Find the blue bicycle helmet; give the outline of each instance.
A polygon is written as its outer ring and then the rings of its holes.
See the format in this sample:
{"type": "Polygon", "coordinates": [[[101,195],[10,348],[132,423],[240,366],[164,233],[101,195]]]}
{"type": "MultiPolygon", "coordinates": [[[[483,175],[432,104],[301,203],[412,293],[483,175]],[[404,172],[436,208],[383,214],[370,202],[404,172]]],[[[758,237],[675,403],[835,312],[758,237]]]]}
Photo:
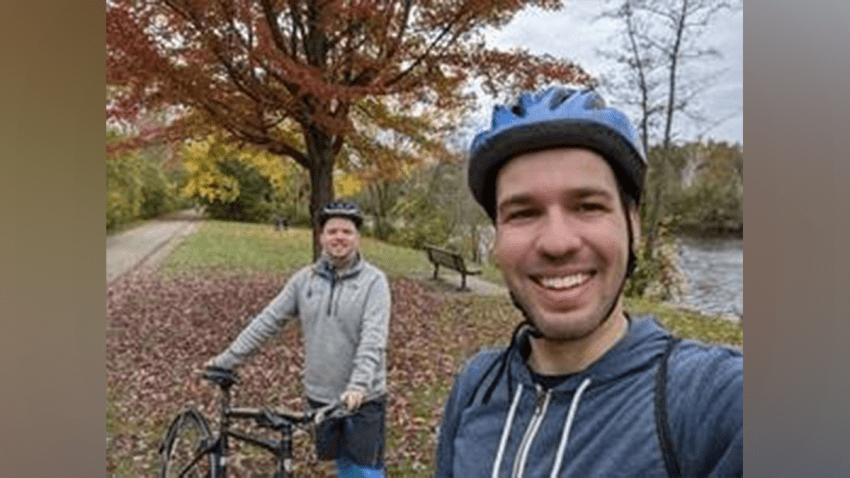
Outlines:
{"type": "Polygon", "coordinates": [[[359,207],[357,204],[349,202],[333,202],[325,205],[319,213],[319,222],[320,228],[323,228],[328,219],[335,217],[340,217],[352,220],[359,231],[363,221],[362,215],[359,207]]]}
{"type": "Polygon", "coordinates": [[[594,90],[578,90],[553,87],[541,93],[521,95],[514,106],[497,105],[494,109],[490,128],[478,134],[473,140],[468,171],[468,184],[475,198],[494,221],[496,213],[495,194],[496,175],[505,162],[515,156],[534,151],[562,147],[583,147],[595,151],[609,162],[625,195],[635,203],[639,204],[647,163],[637,132],[625,114],[616,109],[607,107],[601,96],[594,90]]]}

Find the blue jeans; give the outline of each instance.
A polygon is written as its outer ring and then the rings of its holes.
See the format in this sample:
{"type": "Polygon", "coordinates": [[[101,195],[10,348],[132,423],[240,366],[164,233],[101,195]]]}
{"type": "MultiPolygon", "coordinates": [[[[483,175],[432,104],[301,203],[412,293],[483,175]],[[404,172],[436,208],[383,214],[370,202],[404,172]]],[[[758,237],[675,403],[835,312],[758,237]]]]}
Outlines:
{"type": "Polygon", "coordinates": [[[369,468],[360,466],[352,462],[345,458],[337,458],[336,463],[337,473],[339,478],[384,478],[385,474],[383,468],[369,468]]]}
{"type": "MultiPolygon", "coordinates": [[[[338,477],[368,478],[385,476],[383,457],[384,452],[386,397],[364,403],[354,414],[345,417],[326,420],[316,429],[316,448],[319,459],[324,460],[336,459],[338,477]]],[[[308,398],[309,407],[316,408],[326,405],[308,398]]]]}

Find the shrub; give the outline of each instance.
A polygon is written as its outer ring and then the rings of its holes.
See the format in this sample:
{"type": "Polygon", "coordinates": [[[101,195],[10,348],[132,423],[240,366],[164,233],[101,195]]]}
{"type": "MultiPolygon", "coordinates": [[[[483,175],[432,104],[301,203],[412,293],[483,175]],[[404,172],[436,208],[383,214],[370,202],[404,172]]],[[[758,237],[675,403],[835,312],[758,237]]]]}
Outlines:
{"type": "Polygon", "coordinates": [[[658,232],[649,256],[645,253],[647,245],[643,236],[639,242],[637,255],[638,259],[636,269],[624,287],[624,293],[626,297],[641,297],[661,301],[677,300],[685,293],[686,279],[679,265],[680,250],[678,240],[670,231],[668,219],[659,226],[658,232]]]}
{"type": "Polygon", "coordinates": [[[696,183],[689,188],[684,190],[680,198],[674,206],[679,230],[692,234],[720,234],[743,231],[743,190],[736,182],[724,182],[704,180],[696,183]]]}
{"type": "Polygon", "coordinates": [[[206,210],[209,216],[214,219],[239,221],[244,222],[267,222],[275,212],[275,207],[271,199],[274,193],[274,189],[268,179],[249,163],[242,161],[231,159],[220,162],[219,167],[222,173],[235,179],[238,184],[238,193],[233,200],[211,199],[204,197],[200,200],[207,206],[206,210]]]}
{"type": "Polygon", "coordinates": [[[390,238],[389,242],[394,244],[416,249],[422,249],[425,244],[434,244],[439,245],[444,243],[448,237],[448,233],[445,218],[440,215],[432,215],[412,224],[397,228],[390,238]]]}
{"type": "Polygon", "coordinates": [[[166,176],[160,164],[150,161],[143,161],[140,165],[141,181],[141,201],[139,213],[141,218],[152,218],[173,210],[176,203],[175,198],[175,189],[166,176]]]}
{"type": "Polygon", "coordinates": [[[138,153],[106,160],[106,230],[110,231],[133,220],[155,217],[173,210],[184,204],[179,199],[173,173],[167,173],[158,161],[146,159],[138,153]]]}

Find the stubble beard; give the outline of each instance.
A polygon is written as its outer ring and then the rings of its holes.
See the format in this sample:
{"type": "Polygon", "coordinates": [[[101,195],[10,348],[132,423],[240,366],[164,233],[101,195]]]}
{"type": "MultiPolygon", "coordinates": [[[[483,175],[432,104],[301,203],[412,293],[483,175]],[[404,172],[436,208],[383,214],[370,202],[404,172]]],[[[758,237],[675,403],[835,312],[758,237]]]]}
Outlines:
{"type": "Polygon", "coordinates": [[[357,248],[352,248],[348,253],[343,256],[339,256],[328,254],[329,259],[336,269],[344,269],[348,267],[352,264],[357,253],[357,248]]]}
{"type": "MultiPolygon", "coordinates": [[[[537,309],[529,306],[529,300],[524,300],[514,292],[514,288],[510,288],[510,294],[515,305],[539,333],[539,337],[554,342],[575,342],[586,338],[598,331],[608,322],[618,309],[617,305],[620,300],[628,275],[624,272],[616,293],[611,296],[598,310],[604,311],[598,320],[591,318],[587,326],[576,327],[572,330],[558,333],[546,332],[551,327],[540,327],[546,323],[541,317],[542,313],[537,309]]],[[[583,316],[577,322],[587,322],[583,316]]],[[[595,310],[591,310],[590,314],[595,315],[595,310]]]]}
{"type": "Polygon", "coordinates": [[[557,342],[573,342],[582,340],[592,335],[606,324],[614,314],[619,296],[615,296],[608,300],[605,306],[603,315],[596,320],[591,316],[588,321],[583,318],[578,319],[575,327],[571,327],[567,330],[552,333],[551,327],[544,326],[546,322],[540,318],[540,313],[536,311],[531,313],[525,311],[530,308],[520,302],[523,306],[521,310],[535,328],[541,332],[543,338],[550,341],[557,342]],[[579,325],[583,323],[587,325],[579,325]]]}

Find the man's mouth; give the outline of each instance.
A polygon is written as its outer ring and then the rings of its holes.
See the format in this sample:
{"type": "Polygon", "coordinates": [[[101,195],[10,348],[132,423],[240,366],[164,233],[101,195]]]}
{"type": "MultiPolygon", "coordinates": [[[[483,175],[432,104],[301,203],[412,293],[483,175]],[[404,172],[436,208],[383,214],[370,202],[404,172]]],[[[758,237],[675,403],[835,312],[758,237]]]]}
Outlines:
{"type": "Polygon", "coordinates": [[[554,290],[563,290],[576,287],[588,281],[593,275],[589,273],[577,273],[569,275],[554,277],[534,277],[533,280],[544,288],[554,290]]]}

